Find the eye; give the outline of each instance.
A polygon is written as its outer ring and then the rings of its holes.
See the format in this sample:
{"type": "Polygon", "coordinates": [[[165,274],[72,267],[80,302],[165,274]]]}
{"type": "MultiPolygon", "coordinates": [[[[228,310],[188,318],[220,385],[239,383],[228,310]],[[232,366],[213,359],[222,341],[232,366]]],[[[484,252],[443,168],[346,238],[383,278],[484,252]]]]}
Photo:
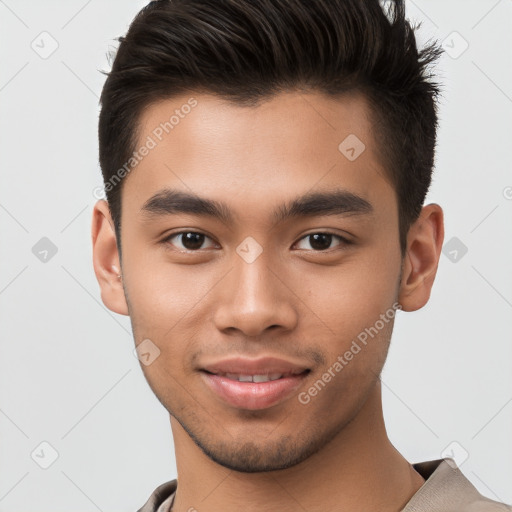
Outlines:
{"type": "Polygon", "coordinates": [[[333,242],[333,238],[341,241],[340,245],[349,245],[351,242],[347,239],[339,235],[328,233],[318,232],[320,233],[312,233],[307,235],[300,240],[299,243],[302,241],[309,241],[308,243],[311,247],[298,247],[306,250],[312,249],[317,252],[326,250],[332,248],[331,243],[333,242]]]}
{"type": "MultiPolygon", "coordinates": [[[[197,251],[206,247],[202,247],[206,239],[207,240],[212,240],[208,236],[204,234],[199,232],[187,231],[183,231],[178,233],[174,233],[163,240],[162,239],[162,243],[171,245],[176,246],[179,250],[192,251],[197,251]],[[172,242],[173,238],[179,240],[178,244],[181,244],[181,246],[176,244],[172,242]]],[[[215,247],[214,243],[210,246],[215,247]]]]}

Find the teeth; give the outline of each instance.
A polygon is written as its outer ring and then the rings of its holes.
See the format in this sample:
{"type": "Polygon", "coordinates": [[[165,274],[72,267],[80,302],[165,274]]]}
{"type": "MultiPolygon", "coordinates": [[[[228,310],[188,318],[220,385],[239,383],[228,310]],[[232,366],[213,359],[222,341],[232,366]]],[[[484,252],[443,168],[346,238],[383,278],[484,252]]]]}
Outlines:
{"type": "Polygon", "coordinates": [[[274,373],[267,375],[268,374],[262,375],[242,375],[227,373],[226,376],[228,379],[235,380],[242,382],[253,382],[258,383],[276,380],[282,378],[284,374],[278,373],[274,373]]]}
{"type": "Polygon", "coordinates": [[[252,380],[254,381],[252,382],[266,382],[270,380],[268,375],[254,375],[252,380]]]}

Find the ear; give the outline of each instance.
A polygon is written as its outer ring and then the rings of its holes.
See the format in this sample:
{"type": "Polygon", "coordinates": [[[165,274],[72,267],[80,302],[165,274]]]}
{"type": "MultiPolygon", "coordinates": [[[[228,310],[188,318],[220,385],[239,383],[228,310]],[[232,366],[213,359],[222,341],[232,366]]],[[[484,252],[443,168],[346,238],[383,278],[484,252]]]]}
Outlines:
{"type": "Polygon", "coordinates": [[[407,237],[407,246],[402,268],[402,277],[398,299],[404,311],[414,311],[420,309],[428,302],[437,270],[444,237],[444,219],[442,208],[436,204],[430,204],[423,207],[419,217],[416,222],[411,225],[407,237]]]}
{"type": "Polygon", "coordinates": [[[114,312],[125,315],[129,315],[124,291],[122,283],[121,268],[113,221],[107,201],[103,200],[99,200],[94,206],[92,220],[92,227],[93,263],[95,274],[101,289],[101,298],[106,307],[114,312]]]}

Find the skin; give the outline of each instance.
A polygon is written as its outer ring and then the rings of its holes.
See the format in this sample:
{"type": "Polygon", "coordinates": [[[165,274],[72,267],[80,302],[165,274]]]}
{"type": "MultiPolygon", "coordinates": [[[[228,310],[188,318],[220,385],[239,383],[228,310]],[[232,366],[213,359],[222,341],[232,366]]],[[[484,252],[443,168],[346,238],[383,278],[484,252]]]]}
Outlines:
{"type": "Polygon", "coordinates": [[[394,320],[389,322],[307,405],[299,402],[297,393],[307,391],[350,346],[353,340],[398,301],[404,311],[414,311],[427,304],[436,273],[444,235],[443,212],[438,204],[428,204],[408,232],[406,257],[400,254],[397,198],[385,172],[372,137],[370,112],[364,97],[356,93],[334,100],[316,92],[303,93],[288,91],[254,107],[236,106],[208,94],[189,94],[152,104],[142,115],[139,147],[155,127],[193,96],[199,103],[126,177],[122,193],[122,263],[119,258],[113,226],[107,203],[101,199],[94,207],[92,229],[94,267],[104,304],[113,312],[130,316],[136,344],[149,338],[161,352],[151,365],[140,365],[154,393],[169,412],[175,447],[179,483],[173,512],[193,510],[215,512],[276,510],[285,511],[399,511],[425,481],[389,442],[382,415],[380,373],[387,354],[394,320]],[[237,408],[223,402],[206,387],[197,368],[207,360],[235,355],[274,356],[302,363],[311,369],[296,394],[270,408],[254,411],[237,408]],[[288,219],[276,224],[270,216],[273,209],[307,192],[329,192],[336,188],[347,190],[371,202],[372,215],[322,215],[288,219]],[[140,210],[149,198],[163,188],[173,188],[225,203],[235,218],[232,222],[184,213],[145,217],[140,210]],[[337,147],[349,134],[355,134],[367,147],[355,161],[348,160],[337,147]],[[235,249],[250,235],[264,250],[251,264],[242,259],[235,249]],[[182,231],[206,234],[203,245],[192,251],[182,237],[167,238],[182,231]],[[321,251],[307,235],[328,232],[353,242],[348,245],[334,235],[321,251]]]}

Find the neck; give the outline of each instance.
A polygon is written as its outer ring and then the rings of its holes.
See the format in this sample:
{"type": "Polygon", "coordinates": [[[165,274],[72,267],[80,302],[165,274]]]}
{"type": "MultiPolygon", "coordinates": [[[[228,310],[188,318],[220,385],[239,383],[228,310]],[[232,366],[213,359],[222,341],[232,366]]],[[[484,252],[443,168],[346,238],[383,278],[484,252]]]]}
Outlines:
{"type": "Polygon", "coordinates": [[[352,421],[345,426],[334,439],[311,457],[291,468],[263,473],[244,473],[231,470],[217,464],[207,457],[196,445],[175,419],[171,416],[171,425],[175,444],[178,475],[178,487],[172,512],[180,512],[206,510],[210,512],[254,512],[264,510],[323,512],[334,511],[361,512],[371,509],[383,512],[397,512],[402,509],[412,496],[423,485],[424,480],[392,445],[387,436],[382,412],[380,380],[363,407],[352,421]]]}

